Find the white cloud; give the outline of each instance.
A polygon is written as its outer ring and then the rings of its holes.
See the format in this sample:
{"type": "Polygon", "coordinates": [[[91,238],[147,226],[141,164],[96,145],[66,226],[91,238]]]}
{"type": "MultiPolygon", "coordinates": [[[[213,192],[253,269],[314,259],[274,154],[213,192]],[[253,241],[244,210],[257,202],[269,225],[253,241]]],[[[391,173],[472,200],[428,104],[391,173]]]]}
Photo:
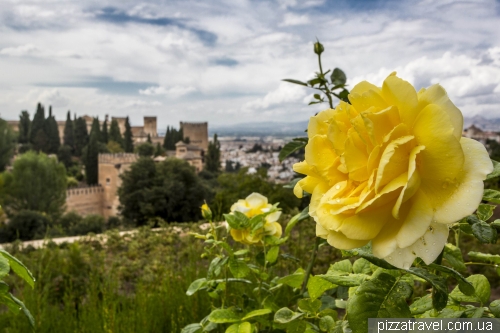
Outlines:
{"type": "Polygon", "coordinates": [[[39,51],[39,49],[32,44],[24,44],[26,45],[22,45],[15,47],[7,47],[0,50],[0,55],[14,56],[18,57],[21,56],[32,55],[39,51]]]}
{"type": "Polygon", "coordinates": [[[180,97],[192,92],[196,91],[196,88],[195,88],[191,86],[186,87],[180,86],[175,86],[168,88],[161,86],[154,86],[150,87],[147,87],[149,88],[143,90],[139,90],[140,95],[149,95],[147,96],[156,95],[165,95],[176,98],[180,97]]]}
{"type": "Polygon", "coordinates": [[[310,20],[308,15],[298,15],[291,13],[286,13],[284,17],[283,22],[279,25],[283,26],[287,26],[304,25],[310,23],[310,20]]]}
{"type": "Polygon", "coordinates": [[[306,90],[299,86],[289,83],[285,82],[281,82],[277,89],[268,93],[262,98],[256,99],[252,101],[246,103],[243,107],[244,110],[265,109],[273,107],[279,105],[292,103],[301,101],[306,94],[306,90]]]}

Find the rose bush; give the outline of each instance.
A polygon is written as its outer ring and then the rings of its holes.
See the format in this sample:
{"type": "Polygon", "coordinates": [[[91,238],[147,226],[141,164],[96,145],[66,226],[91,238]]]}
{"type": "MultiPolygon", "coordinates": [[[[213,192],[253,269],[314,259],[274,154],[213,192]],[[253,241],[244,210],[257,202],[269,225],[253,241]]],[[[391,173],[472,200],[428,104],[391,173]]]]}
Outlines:
{"type": "Polygon", "coordinates": [[[371,241],[373,254],[400,268],[409,268],[417,256],[429,265],[441,253],[448,236],[448,225],[473,213],[480,202],[483,194],[483,181],[493,169],[492,163],[484,146],[479,142],[462,137],[463,117],[460,111],[449,99],[445,90],[437,84],[417,92],[411,84],[399,78],[394,73],[386,78],[381,88],[365,81],[356,85],[348,97],[351,104],[341,101],[336,108],[323,111],[311,118],[308,127],[309,140],[305,150],[305,161],[295,164],[293,170],[306,176],[295,185],[294,193],[301,198],[304,190],[312,195],[309,213],[316,220],[317,236],[327,239],[330,245],[344,250],[362,247],[371,241]]]}
{"type": "Polygon", "coordinates": [[[258,193],[252,193],[244,199],[241,199],[231,206],[231,211],[230,215],[234,215],[236,212],[241,213],[250,219],[248,225],[236,226],[230,223],[230,233],[234,240],[249,245],[259,243],[261,242],[264,236],[270,236],[281,237],[282,233],[282,226],[277,222],[282,212],[276,209],[276,207],[269,203],[266,197],[258,193]],[[262,221],[254,221],[252,224],[252,218],[257,217],[262,216],[262,221]]]}

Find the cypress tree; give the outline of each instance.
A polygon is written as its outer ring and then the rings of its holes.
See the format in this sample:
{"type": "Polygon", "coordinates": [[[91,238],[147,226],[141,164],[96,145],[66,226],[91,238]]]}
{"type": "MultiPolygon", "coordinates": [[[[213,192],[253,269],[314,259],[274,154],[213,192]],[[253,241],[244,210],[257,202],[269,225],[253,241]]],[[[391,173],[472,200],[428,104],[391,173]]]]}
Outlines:
{"type": "Polygon", "coordinates": [[[67,112],[67,117],[64,130],[64,135],[63,139],[64,145],[66,145],[70,147],[73,152],[75,143],[74,132],[74,124],[72,120],[71,119],[70,111],[67,112]]]}
{"type": "Polygon", "coordinates": [[[75,123],[75,156],[81,156],[83,147],[87,145],[89,138],[87,129],[87,125],[85,119],[81,117],[78,117],[75,123]]]}
{"type": "Polygon", "coordinates": [[[98,140],[98,142],[102,142],[101,135],[101,133],[100,126],[98,118],[94,118],[93,121],[91,129],[90,136],[95,132],[98,140]]]}
{"type": "Polygon", "coordinates": [[[216,173],[220,170],[220,143],[217,138],[217,134],[214,134],[214,138],[213,141],[209,143],[207,153],[205,157],[205,165],[204,169],[208,171],[216,173]]]}
{"type": "Polygon", "coordinates": [[[107,121],[108,121],[107,117],[106,117],[102,127],[101,136],[101,142],[105,143],[106,145],[108,142],[108,126],[107,121]]]}
{"type": "Polygon", "coordinates": [[[129,122],[129,118],[127,117],[126,116],[125,126],[124,139],[124,143],[123,147],[126,153],[131,153],[134,151],[134,147],[133,143],[131,127],[129,122]]]}
{"type": "Polygon", "coordinates": [[[57,154],[60,146],[60,140],[58,126],[57,122],[52,114],[52,108],[53,107],[49,106],[49,115],[47,119],[45,120],[45,124],[46,132],[48,140],[48,146],[46,150],[48,154],[57,154]]]}
{"type": "Polygon", "coordinates": [[[152,143],[151,137],[149,133],[148,133],[147,137],[147,141],[148,143],[152,143]]]}
{"type": "Polygon", "coordinates": [[[91,130],[90,140],[86,150],[85,167],[86,180],[88,185],[93,185],[98,183],[98,164],[99,144],[97,131],[91,130]]]}
{"type": "Polygon", "coordinates": [[[21,112],[19,124],[19,133],[18,142],[21,144],[25,144],[29,142],[30,140],[30,134],[31,122],[30,117],[28,112],[24,110],[24,111],[21,112]]]}
{"type": "Polygon", "coordinates": [[[164,138],[163,147],[166,150],[170,150],[168,149],[169,145],[169,142],[168,142],[170,134],[170,126],[167,126],[166,133],[164,138]]]}
{"type": "MultiPolygon", "coordinates": [[[[38,103],[36,111],[31,124],[30,141],[33,145],[35,147],[39,147],[40,145],[35,142],[35,137],[41,137],[44,135],[39,134],[39,131],[44,131],[44,124],[45,118],[44,107],[40,104],[42,103],[38,103]]],[[[34,149],[41,150],[37,148],[36,148],[34,149]]]]}
{"type": "Polygon", "coordinates": [[[118,123],[116,119],[112,119],[112,120],[109,133],[109,141],[113,141],[118,143],[123,149],[123,139],[121,135],[118,123]]]}

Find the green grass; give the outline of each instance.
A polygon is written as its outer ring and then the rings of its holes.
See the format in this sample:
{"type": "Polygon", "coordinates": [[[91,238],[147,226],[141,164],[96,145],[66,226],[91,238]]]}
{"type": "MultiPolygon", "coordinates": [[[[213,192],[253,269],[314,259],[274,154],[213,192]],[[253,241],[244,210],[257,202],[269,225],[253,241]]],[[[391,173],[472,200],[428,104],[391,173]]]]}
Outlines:
{"type": "MultiPolygon", "coordinates": [[[[170,229],[155,232],[143,227],[137,234],[121,236],[116,232],[109,232],[108,242],[104,245],[95,237],[83,242],[57,246],[53,244],[38,250],[13,248],[8,250],[31,269],[37,281],[34,290],[12,275],[7,282],[17,297],[23,300],[34,316],[38,332],[178,332],[189,323],[198,322],[210,312],[211,300],[205,293],[198,293],[190,297],[186,296],[185,292],[192,281],[205,275],[209,263],[208,259],[200,259],[203,247],[202,241],[189,236],[181,236],[170,229]]],[[[299,258],[300,264],[293,261],[283,260],[275,269],[283,275],[295,270],[299,265],[306,266],[314,240],[314,227],[311,221],[306,221],[298,227],[285,251],[299,258]]],[[[29,324],[22,315],[15,315],[0,308],[0,332],[30,332],[29,324]]],[[[336,258],[335,250],[325,246],[321,252],[320,261],[316,268],[318,272],[326,271],[330,262],[336,258]]],[[[192,231],[199,232],[198,224],[183,224],[184,233],[192,231]]]]}

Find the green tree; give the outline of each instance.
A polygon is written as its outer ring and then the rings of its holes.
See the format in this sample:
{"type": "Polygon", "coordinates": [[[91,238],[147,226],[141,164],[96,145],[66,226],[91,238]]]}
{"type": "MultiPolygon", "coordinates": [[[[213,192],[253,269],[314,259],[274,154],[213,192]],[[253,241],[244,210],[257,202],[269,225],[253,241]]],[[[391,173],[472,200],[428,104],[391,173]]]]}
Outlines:
{"type": "Polygon", "coordinates": [[[187,162],[177,159],[169,159],[160,163],[156,163],[150,158],[142,157],[122,175],[122,185],[118,191],[123,216],[139,225],[144,225],[151,219],[159,217],[167,221],[176,221],[180,222],[191,221],[197,221],[200,217],[199,209],[204,199],[210,196],[210,191],[198,177],[193,168],[187,162]]]}
{"type": "Polygon", "coordinates": [[[106,146],[110,154],[111,153],[123,153],[124,151],[121,145],[117,142],[110,140],[107,144],[106,146]]]}
{"type": "Polygon", "coordinates": [[[74,132],[74,124],[72,120],[71,121],[70,111],[67,112],[67,117],[65,125],[64,130],[63,144],[71,148],[71,152],[73,152],[75,143],[74,132]]]}
{"type": "Polygon", "coordinates": [[[148,132],[147,138],[147,142],[149,143],[152,143],[151,136],[148,132]]]}
{"type": "Polygon", "coordinates": [[[37,109],[34,115],[33,120],[31,124],[30,138],[30,142],[36,147],[37,145],[35,141],[35,138],[40,130],[44,131],[44,125],[45,117],[44,108],[40,103],[37,104],[37,109]]]}
{"type": "Polygon", "coordinates": [[[21,210],[10,219],[10,221],[7,225],[5,230],[0,237],[0,242],[12,242],[18,239],[25,241],[36,239],[44,237],[46,229],[51,223],[50,219],[42,213],[28,210],[21,210]]]}
{"type": "Polygon", "coordinates": [[[7,122],[0,118],[0,172],[4,171],[6,166],[8,165],[13,155],[15,146],[15,136],[13,132],[7,122]]]}
{"type": "Polygon", "coordinates": [[[52,114],[52,108],[50,105],[49,110],[49,115],[45,122],[45,131],[47,135],[48,143],[46,150],[47,153],[52,154],[57,154],[60,146],[60,140],[58,126],[57,122],[52,114]]]}
{"type": "Polygon", "coordinates": [[[5,210],[9,216],[13,216],[17,212],[24,210],[29,210],[41,212],[53,216],[59,215],[63,210],[66,198],[66,171],[64,165],[56,160],[42,153],[38,154],[36,152],[30,151],[17,158],[13,164],[13,168],[12,172],[3,173],[4,184],[0,190],[0,196],[4,204],[5,210]]]}
{"type": "Polygon", "coordinates": [[[126,117],[125,126],[124,139],[124,143],[123,147],[126,153],[132,153],[134,150],[133,137],[131,129],[131,126],[129,122],[129,117],[126,117]]]}
{"type": "Polygon", "coordinates": [[[210,172],[216,173],[219,172],[220,168],[220,142],[218,141],[217,134],[214,134],[214,138],[212,142],[209,143],[207,153],[205,156],[205,169],[210,172]]]}
{"type": "Polygon", "coordinates": [[[111,122],[109,134],[108,141],[113,141],[119,144],[123,147],[123,139],[121,134],[120,131],[118,123],[116,119],[112,119],[112,122],[111,122]]]}
{"type": "Polygon", "coordinates": [[[107,121],[108,121],[107,117],[106,117],[104,122],[102,126],[101,137],[101,142],[105,143],[106,145],[108,142],[108,125],[107,121]]]}
{"type": "Polygon", "coordinates": [[[63,145],[59,147],[57,155],[58,161],[64,164],[65,168],[68,169],[73,165],[72,156],[72,148],[67,145],[63,145]]]}
{"type": "Polygon", "coordinates": [[[89,143],[86,150],[85,167],[86,180],[88,185],[93,185],[98,183],[98,162],[99,146],[98,135],[96,131],[92,131],[90,137],[89,143]]]}
{"type": "Polygon", "coordinates": [[[163,146],[166,150],[174,150],[176,149],[175,144],[180,141],[184,141],[182,128],[179,130],[169,126],[167,126],[166,134],[164,139],[163,146]]]}
{"type": "Polygon", "coordinates": [[[27,111],[22,111],[20,117],[19,124],[19,128],[18,143],[22,144],[26,144],[29,143],[30,137],[31,122],[29,114],[27,111]]]}
{"type": "Polygon", "coordinates": [[[84,147],[88,144],[89,134],[88,136],[87,125],[85,119],[81,117],[77,118],[77,119],[75,123],[75,156],[81,156],[83,147],[84,147]]]}
{"type": "Polygon", "coordinates": [[[155,152],[155,148],[151,143],[147,142],[146,142],[136,146],[135,150],[138,155],[141,156],[145,157],[149,157],[153,156],[155,152]]]}
{"type": "Polygon", "coordinates": [[[159,142],[156,145],[155,151],[154,154],[155,157],[159,156],[163,156],[165,154],[165,150],[164,149],[159,142]]]}
{"type": "Polygon", "coordinates": [[[99,121],[97,117],[95,118],[93,118],[93,120],[90,133],[89,135],[92,136],[93,133],[96,133],[96,136],[99,142],[103,142],[102,140],[102,136],[99,121]]]}

